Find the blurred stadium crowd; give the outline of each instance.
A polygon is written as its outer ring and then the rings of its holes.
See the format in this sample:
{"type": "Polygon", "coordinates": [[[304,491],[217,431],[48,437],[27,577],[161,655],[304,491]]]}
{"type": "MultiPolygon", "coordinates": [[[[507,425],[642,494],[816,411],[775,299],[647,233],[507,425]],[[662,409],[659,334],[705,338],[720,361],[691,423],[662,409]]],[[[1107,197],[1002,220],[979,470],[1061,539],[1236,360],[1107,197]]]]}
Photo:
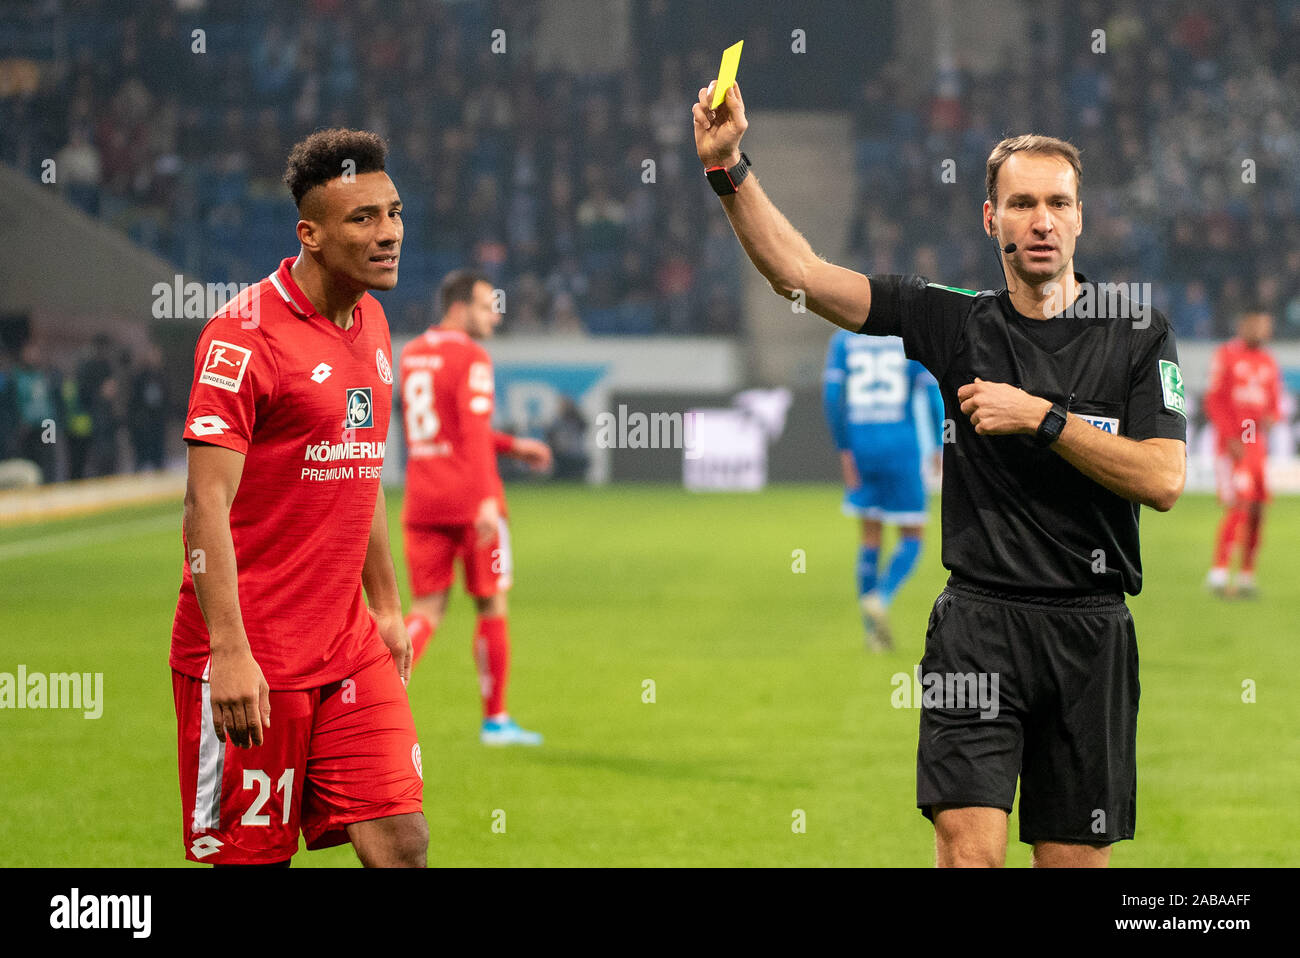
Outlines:
{"type": "Polygon", "coordinates": [[[1082,150],[1084,230],[1075,262],[1078,270],[1095,281],[1152,283],[1152,303],[1170,316],[1181,339],[1230,337],[1237,310],[1252,302],[1276,313],[1278,338],[1300,337],[1300,6],[1295,0],[1173,3],[1085,3],[1034,3],[1026,55],[987,75],[941,69],[931,90],[911,96],[896,63],[861,85],[854,113],[859,196],[850,243],[864,272],[917,272],[943,283],[981,290],[1000,280],[991,245],[980,232],[977,205],[984,195],[983,165],[992,144],[1012,133],[1041,132],[1068,138],[1082,150]],[[936,189],[940,158],[955,158],[961,188],[936,189]],[[1051,20],[1064,17],[1070,25],[1065,44],[1051,32],[1051,20]],[[1097,29],[1104,30],[1105,53],[1093,53],[1097,29]]]}
{"type": "MultiPolygon", "coordinates": [[[[104,0],[7,3],[0,45],[53,65],[35,90],[0,98],[0,158],[36,175],[42,158],[55,156],[67,197],[196,277],[212,282],[247,281],[285,252],[284,223],[293,213],[280,179],[288,146],[313,128],[357,125],[384,133],[392,146],[391,171],[403,194],[408,228],[400,286],[384,299],[394,330],[413,331],[428,321],[428,290],[452,267],[477,265],[510,291],[505,331],[731,333],[739,330],[740,251],[697,172],[687,112],[698,78],[715,70],[717,51],[699,41],[701,5],[678,0],[633,3],[633,57],[613,76],[537,68],[532,43],[541,4],[478,0],[445,3],[314,0],[284,7],[245,0],[146,0],[126,7],[104,0]],[[510,55],[493,54],[487,40],[497,26],[505,30],[510,55]],[[196,25],[204,29],[204,56],[181,43],[196,25]],[[648,157],[663,188],[639,188],[648,157]]],[[[1181,336],[1223,337],[1240,302],[1256,300],[1277,312],[1280,337],[1300,336],[1300,15],[1297,0],[1167,3],[1050,1],[1027,5],[1027,52],[991,74],[941,66],[932,84],[917,83],[899,59],[818,57],[816,72],[824,89],[852,91],[858,201],[850,240],[858,269],[917,272],[947,283],[986,289],[998,276],[976,218],[987,151],[1004,133],[1034,130],[1068,137],[1083,149],[1086,219],[1079,268],[1100,281],[1153,283],[1155,304],[1171,314],[1181,336]],[[943,158],[956,160],[958,189],[939,183],[943,158]],[[1104,29],[1105,53],[1094,52],[1096,28],[1104,29]]],[[[780,42],[751,36],[745,69],[766,91],[792,60],[780,42]]]]}
{"type": "Polygon", "coordinates": [[[185,2],[108,3],[91,0],[74,4],[34,3],[25,35],[38,54],[44,29],[55,68],[30,96],[0,98],[0,158],[36,175],[43,157],[54,157],[67,198],[193,275],[212,282],[249,281],[293,249],[284,225],[296,216],[281,178],[290,145],[321,126],[360,126],[384,134],[391,147],[389,169],[403,196],[406,228],[400,285],[384,301],[394,331],[422,329],[429,321],[430,290],[454,267],[476,265],[509,291],[508,331],[732,334],[738,329],[739,254],[726,223],[714,214],[702,176],[695,192],[640,187],[645,159],[656,158],[656,183],[685,169],[696,174],[685,78],[671,63],[641,62],[612,78],[533,68],[530,21],[539,5],[499,2],[389,3],[313,0],[300,6],[237,2],[205,4],[201,15],[177,11],[185,2]],[[488,38],[496,27],[506,30],[508,56],[491,53],[488,38]],[[190,52],[192,26],[202,26],[206,55],[190,52]]]}
{"type": "Polygon", "coordinates": [[[49,360],[34,337],[17,349],[0,349],[0,461],[19,458],[36,464],[45,482],[113,475],[121,472],[163,469],[168,428],[178,416],[170,398],[160,350],[153,346],[134,354],[116,345],[110,336],[100,333],[68,369],[49,360]]]}

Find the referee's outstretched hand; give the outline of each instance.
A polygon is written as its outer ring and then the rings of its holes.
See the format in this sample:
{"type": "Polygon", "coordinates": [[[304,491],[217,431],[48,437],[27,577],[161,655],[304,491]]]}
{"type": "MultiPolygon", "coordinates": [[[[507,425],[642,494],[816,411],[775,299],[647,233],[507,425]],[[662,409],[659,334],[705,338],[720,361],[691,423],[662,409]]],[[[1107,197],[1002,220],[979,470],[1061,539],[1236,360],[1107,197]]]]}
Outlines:
{"type": "Polygon", "coordinates": [[[738,84],[734,83],[728,90],[723,101],[716,110],[710,109],[716,80],[707,87],[699,89],[698,102],[692,107],[695,142],[699,158],[706,167],[721,166],[731,167],[740,161],[740,141],[747,128],[743,99],[738,84]]]}

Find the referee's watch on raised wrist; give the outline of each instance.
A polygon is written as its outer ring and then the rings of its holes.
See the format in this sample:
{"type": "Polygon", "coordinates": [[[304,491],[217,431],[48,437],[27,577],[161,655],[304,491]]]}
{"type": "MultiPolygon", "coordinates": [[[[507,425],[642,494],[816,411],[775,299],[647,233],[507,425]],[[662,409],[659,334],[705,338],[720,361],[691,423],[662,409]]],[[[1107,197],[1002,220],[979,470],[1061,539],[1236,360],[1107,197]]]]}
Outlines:
{"type": "Polygon", "coordinates": [[[747,175],[752,164],[746,154],[742,150],[739,163],[729,168],[720,165],[706,168],[706,177],[716,194],[720,196],[735,194],[747,175]]]}
{"type": "Polygon", "coordinates": [[[1035,439],[1037,445],[1044,448],[1049,446],[1059,438],[1067,420],[1067,410],[1059,404],[1053,404],[1045,415],[1036,432],[1035,439]]]}

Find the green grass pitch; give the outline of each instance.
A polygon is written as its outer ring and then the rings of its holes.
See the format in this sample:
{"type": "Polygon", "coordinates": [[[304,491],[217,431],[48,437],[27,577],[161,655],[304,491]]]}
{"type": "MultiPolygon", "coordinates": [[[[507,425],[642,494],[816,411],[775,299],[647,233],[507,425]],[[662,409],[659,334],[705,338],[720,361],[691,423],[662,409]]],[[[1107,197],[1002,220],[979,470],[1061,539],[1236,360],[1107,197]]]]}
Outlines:
{"type": "MultiPolygon", "coordinates": [[[[692,495],[667,487],[570,488],[527,486],[512,489],[510,502],[517,583],[511,595],[512,673],[509,705],[520,722],[547,735],[542,749],[489,750],[477,744],[478,702],[470,648],[473,607],[461,591],[409,687],[423,754],[431,864],[455,866],[928,866],[933,860],[932,829],[913,806],[917,711],[891,707],[892,675],[910,672],[920,655],[929,607],[942,584],[936,521],[917,573],[895,602],[896,653],[876,657],[864,651],[853,594],[854,524],[838,513],[839,492],[831,486],[782,486],[754,495],[692,495]]],[[[0,671],[103,672],[106,704],[97,721],[66,711],[0,710],[0,866],[183,866],[168,642],[181,562],[178,503],[0,530],[0,671]]],[[[1281,499],[1272,506],[1260,562],[1261,599],[1224,603],[1200,589],[1219,511],[1211,497],[1187,495],[1169,515],[1143,511],[1145,593],[1132,601],[1141,657],[1138,835],[1113,853],[1114,866],[1296,866],[1300,783],[1300,559],[1300,499],[1281,499]],[[1257,701],[1242,701],[1248,679],[1257,701]]],[[[296,856],[295,867],[357,865],[347,846],[296,856]]],[[[403,588],[398,495],[388,505],[403,588]]],[[[1012,813],[1009,865],[1027,865],[1012,813]]]]}

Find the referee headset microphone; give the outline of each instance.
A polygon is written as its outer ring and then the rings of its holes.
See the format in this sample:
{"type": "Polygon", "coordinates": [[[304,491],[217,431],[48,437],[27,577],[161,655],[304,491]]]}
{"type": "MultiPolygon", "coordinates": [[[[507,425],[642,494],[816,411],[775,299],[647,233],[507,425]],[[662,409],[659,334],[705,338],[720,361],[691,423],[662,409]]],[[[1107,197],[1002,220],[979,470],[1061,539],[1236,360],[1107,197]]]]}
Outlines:
{"type": "MultiPolygon", "coordinates": [[[[1011,294],[1008,272],[1002,254],[1009,255],[1013,254],[1018,248],[1016,243],[1001,244],[1000,237],[993,232],[993,220],[991,216],[986,222],[989,238],[994,244],[998,261],[1008,292],[1008,298],[1011,294]]],[[[1004,336],[1012,361],[1016,379],[1014,385],[1018,388],[1023,388],[1024,377],[1022,367],[1013,343],[1006,314],[1002,314],[1002,328],[1004,336]]]]}
{"type": "MultiPolygon", "coordinates": [[[[1010,255],[1014,253],[1018,248],[1017,244],[1013,243],[1009,243],[1004,246],[1001,244],[1000,239],[993,231],[993,221],[991,217],[986,222],[989,237],[1001,254],[1010,255]]],[[[1004,262],[1001,255],[998,255],[999,266],[1002,271],[1005,283],[1009,284],[1007,273],[1004,262]]]]}

